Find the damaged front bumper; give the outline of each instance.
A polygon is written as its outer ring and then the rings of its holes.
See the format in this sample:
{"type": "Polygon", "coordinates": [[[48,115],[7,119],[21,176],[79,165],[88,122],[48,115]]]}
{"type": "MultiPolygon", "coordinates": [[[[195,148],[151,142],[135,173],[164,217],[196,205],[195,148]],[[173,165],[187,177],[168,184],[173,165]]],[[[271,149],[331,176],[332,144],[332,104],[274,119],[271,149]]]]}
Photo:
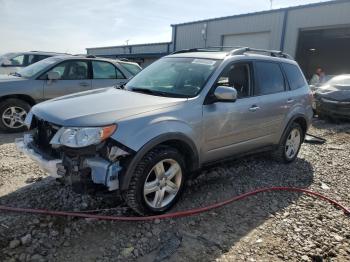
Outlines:
{"type": "Polygon", "coordinates": [[[17,138],[15,141],[15,145],[16,143],[17,150],[23,153],[33,160],[38,164],[40,168],[50,175],[57,178],[61,176],[59,175],[58,174],[58,167],[61,163],[62,165],[62,160],[58,159],[49,159],[45,158],[41,152],[36,148],[32,145],[33,139],[31,135],[27,134],[22,138],[17,138]]]}
{"type": "Polygon", "coordinates": [[[82,176],[83,170],[89,170],[89,178],[93,183],[105,186],[110,191],[119,189],[119,178],[122,168],[119,161],[110,161],[98,156],[79,156],[79,161],[73,159],[64,155],[62,159],[53,159],[47,155],[37,147],[34,145],[32,135],[27,134],[22,138],[16,139],[15,143],[18,150],[26,155],[33,160],[46,172],[50,175],[57,178],[70,177],[70,181],[74,181],[74,183],[83,181],[82,176]]]}
{"type": "Polygon", "coordinates": [[[321,98],[316,101],[316,111],[320,114],[322,114],[337,117],[346,118],[350,118],[350,101],[340,101],[330,100],[325,98],[321,98]]]}

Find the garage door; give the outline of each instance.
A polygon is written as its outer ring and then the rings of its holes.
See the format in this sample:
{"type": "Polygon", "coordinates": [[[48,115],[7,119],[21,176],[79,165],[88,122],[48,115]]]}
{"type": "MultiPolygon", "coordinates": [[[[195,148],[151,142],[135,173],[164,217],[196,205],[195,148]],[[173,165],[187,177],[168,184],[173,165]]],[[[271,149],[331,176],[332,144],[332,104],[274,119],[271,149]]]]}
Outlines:
{"type": "Polygon", "coordinates": [[[268,32],[258,32],[260,33],[242,34],[224,35],[223,40],[223,46],[245,46],[253,48],[269,49],[270,47],[270,33],[268,32]]]}

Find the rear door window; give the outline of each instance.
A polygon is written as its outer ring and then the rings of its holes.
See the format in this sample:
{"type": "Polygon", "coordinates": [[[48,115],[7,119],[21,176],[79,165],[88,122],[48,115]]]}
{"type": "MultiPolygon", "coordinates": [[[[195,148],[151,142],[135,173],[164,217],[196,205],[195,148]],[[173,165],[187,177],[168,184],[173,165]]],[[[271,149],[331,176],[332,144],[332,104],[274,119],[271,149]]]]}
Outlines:
{"type": "Polygon", "coordinates": [[[295,90],[302,87],[306,86],[307,84],[300,69],[295,65],[291,64],[283,63],[282,66],[284,70],[288,80],[289,85],[291,90],[295,90]]]}
{"type": "Polygon", "coordinates": [[[277,93],[285,91],[285,82],[284,77],[279,64],[272,62],[264,62],[258,61],[260,62],[255,62],[256,82],[254,91],[254,95],[265,95],[277,93]]]}

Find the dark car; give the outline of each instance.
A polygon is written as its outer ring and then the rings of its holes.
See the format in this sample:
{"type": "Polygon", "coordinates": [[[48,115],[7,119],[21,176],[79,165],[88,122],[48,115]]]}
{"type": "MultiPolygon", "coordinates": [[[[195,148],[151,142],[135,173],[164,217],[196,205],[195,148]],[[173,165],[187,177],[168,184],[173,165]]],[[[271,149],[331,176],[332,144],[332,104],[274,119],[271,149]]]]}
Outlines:
{"type": "Polygon", "coordinates": [[[315,103],[315,110],[319,117],[323,117],[334,119],[346,118],[350,119],[350,74],[346,74],[342,75],[339,75],[332,78],[327,82],[316,90],[314,95],[315,103]]]}

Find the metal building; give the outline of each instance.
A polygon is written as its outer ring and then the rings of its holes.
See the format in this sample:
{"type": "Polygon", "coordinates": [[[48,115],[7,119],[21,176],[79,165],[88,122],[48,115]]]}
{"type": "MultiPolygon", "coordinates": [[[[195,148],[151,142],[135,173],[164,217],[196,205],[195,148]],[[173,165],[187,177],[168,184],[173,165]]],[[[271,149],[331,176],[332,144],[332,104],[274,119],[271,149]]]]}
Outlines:
{"type": "Polygon", "coordinates": [[[204,20],[172,25],[172,41],[168,43],[92,48],[87,49],[88,54],[127,58],[142,63],[148,64],[158,58],[174,51],[188,48],[220,46],[245,46],[270,49],[282,50],[294,56],[300,64],[308,78],[317,66],[323,67],[328,74],[350,73],[350,54],[349,50],[350,44],[350,0],[339,0],[259,12],[204,20]]]}

